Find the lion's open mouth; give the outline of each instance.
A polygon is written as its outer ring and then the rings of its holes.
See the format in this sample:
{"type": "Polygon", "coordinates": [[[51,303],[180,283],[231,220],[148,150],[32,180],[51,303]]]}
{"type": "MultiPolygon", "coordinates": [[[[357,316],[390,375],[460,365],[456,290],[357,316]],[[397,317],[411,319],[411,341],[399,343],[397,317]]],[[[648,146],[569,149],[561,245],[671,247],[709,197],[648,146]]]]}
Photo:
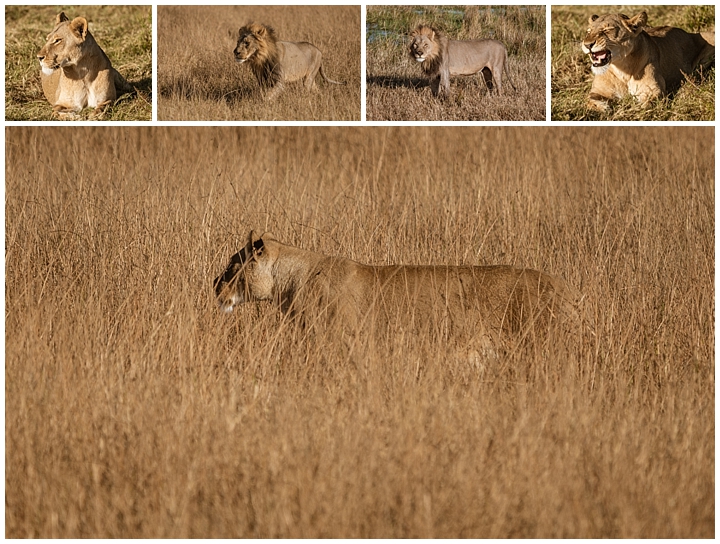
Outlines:
{"type": "Polygon", "coordinates": [[[591,51],[590,54],[592,61],[593,67],[597,68],[602,67],[610,63],[611,59],[611,54],[610,50],[603,50],[601,51],[591,51]]]}

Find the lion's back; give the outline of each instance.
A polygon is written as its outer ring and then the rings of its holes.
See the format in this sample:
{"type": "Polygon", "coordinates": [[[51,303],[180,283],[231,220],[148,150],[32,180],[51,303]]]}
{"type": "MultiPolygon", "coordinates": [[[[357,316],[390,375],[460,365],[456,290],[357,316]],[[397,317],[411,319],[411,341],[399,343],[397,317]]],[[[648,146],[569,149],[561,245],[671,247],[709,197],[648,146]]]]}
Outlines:
{"type": "Polygon", "coordinates": [[[505,61],[506,55],[506,48],[502,43],[496,40],[486,39],[480,40],[450,40],[448,46],[449,65],[452,75],[471,75],[479,71],[486,66],[502,66],[505,61]]]}
{"type": "Polygon", "coordinates": [[[447,326],[456,331],[472,334],[476,331],[498,334],[502,332],[519,332],[529,323],[547,326],[551,321],[576,322],[579,317],[577,306],[580,300],[579,292],[560,278],[530,269],[521,269],[509,266],[387,266],[375,268],[372,290],[372,305],[379,315],[394,318],[398,315],[411,316],[414,322],[447,326]]]}
{"type": "Polygon", "coordinates": [[[696,68],[695,64],[697,57],[704,48],[710,49],[714,48],[714,32],[711,44],[704,35],[689,33],[677,27],[665,26],[644,29],[659,49],[661,61],[658,66],[660,73],[666,81],[667,86],[671,89],[679,85],[685,78],[685,74],[689,74],[696,68]]]}
{"type": "Polygon", "coordinates": [[[280,59],[283,69],[285,80],[289,82],[296,81],[316,72],[322,60],[322,55],[319,49],[309,42],[278,42],[278,46],[280,50],[280,59]]]}

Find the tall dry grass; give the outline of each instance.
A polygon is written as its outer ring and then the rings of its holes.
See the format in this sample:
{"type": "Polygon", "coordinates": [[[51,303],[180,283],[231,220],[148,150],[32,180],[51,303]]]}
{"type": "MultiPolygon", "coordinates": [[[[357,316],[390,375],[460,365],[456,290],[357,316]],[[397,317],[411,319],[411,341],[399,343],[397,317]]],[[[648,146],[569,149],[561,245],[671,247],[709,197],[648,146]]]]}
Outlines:
{"type": "Polygon", "coordinates": [[[6,537],[712,537],[714,533],[714,133],[709,127],[347,128],[12,127],[6,129],[6,537]],[[250,304],[231,316],[217,312],[210,284],[251,228],[272,230],[286,242],[371,263],[504,263],[534,267],[562,276],[585,293],[597,334],[568,339],[542,351],[506,354],[482,369],[451,355],[442,343],[400,334],[388,341],[368,337],[351,357],[329,338],[309,337],[265,304],[250,304]],[[461,142],[465,154],[448,161],[461,142]]]}
{"type": "Polygon", "coordinates": [[[294,120],[317,121],[323,120],[360,121],[360,6],[158,6],[158,120],[294,120]],[[272,26],[281,41],[309,41],[319,48],[323,56],[323,69],[329,78],[346,83],[342,86],[325,83],[319,74],[316,79],[316,88],[307,93],[300,82],[288,84],[285,91],[273,101],[265,101],[257,81],[248,66],[236,64],[233,55],[240,27],[253,21],[272,26]]]}
{"type": "Polygon", "coordinates": [[[490,120],[499,121],[546,120],[545,71],[545,6],[367,6],[367,74],[366,103],[367,119],[378,121],[457,121],[490,120]],[[489,92],[481,75],[451,78],[451,98],[443,100],[433,96],[428,81],[416,62],[408,56],[409,33],[420,24],[430,25],[445,33],[450,39],[463,40],[489,38],[501,41],[508,50],[508,73],[503,73],[503,95],[489,92]]]}

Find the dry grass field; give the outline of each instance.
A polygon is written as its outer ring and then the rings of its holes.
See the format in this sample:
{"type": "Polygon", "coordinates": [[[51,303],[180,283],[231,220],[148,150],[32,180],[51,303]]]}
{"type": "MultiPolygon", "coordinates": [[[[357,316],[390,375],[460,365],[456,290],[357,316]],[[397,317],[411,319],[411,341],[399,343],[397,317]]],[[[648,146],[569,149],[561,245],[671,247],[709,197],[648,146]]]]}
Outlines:
{"type": "Polygon", "coordinates": [[[661,98],[644,107],[639,105],[635,99],[628,97],[622,100],[611,102],[611,110],[603,113],[588,109],[586,103],[592,83],[591,66],[587,56],[582,53],[581,44],[587,30],[588,19],[592,14],[623,13],[629,17],[646,10],[649,26],[675,26],[690,32],[697,32],[714,29],[715,15],[715,5],[697,6],[665,6],[553,6],[551,32],[551,84],[552,120],[565,121],[594,121],[598,120],[643,121],[713,121],[715,117],[715,71],[713,67],[709,72],[692,74],[673,96],[661,98]]]}
{"type": "Polygon", "coordinates": [[[712,127],[381,127],[193,127],[6,127],[6,209],[5,528],[7,537],[711,537],[715,533],[714,400],[714,136],[712,127]],[[457,357],[445,343],[410,335],[362,338],[352,357],[329,336],[310,336],[267,304],[247,304],[231,315],[218,312],[211,285],[251,229],[269,230],[288,243],[369,263],[508,264],[537,268],[561,276],[582,291],[595,329],[538,349],[504,353],[480,366],[457,357]],[[451,161],[447,156],[458,146],[468,150],[451,161]]]}
{"type": "Polygon", "coordinates": [[[158,6],[158,120],[294,120],[317,121],[325,120],[360,121],[360,96],[361,42],[360,6],[158,6]],[[318,74],[315,90],[307,93],[300,82],[288,84],[285,92],[274,100],[265,102],[257,81],[249,67],[235,63],[233,52],[237,41],[239,28],[253,20],[273,27],[281,41],[310,41],[322,51],[324,72],[332,79],[347,83],[343,86],[326,84],[318,74]]]}
{"type": "MultiPolygon", "coordinates": [[[[43,94],[40,75],[40,67],[36,56],[45,43],[47,35],[53,30],[56,15],[63,10],[69,18],[83,16],[88,20],[90,31],[116,68],[137,91],[121,96],[115,104],[107,109],[102,119],[110,121],[148,121],[152,119],[152,7],[148,5],[142,6],[14,6],[6,5],[5,10],[5,119],[13,121],[44,121],[51,120],[52,107],[43,94]]],[[[92,109],[86,109],[83,115],[85,121],[92,109]]]]}
{"type": "Polygon", "coordinates": [[[546,120],[545,54],[546,48],[545,6],[486,6],[448,7],[367,6],[367,68],[366,107],[368,120],[393,121],[546,120]],[[492,38],[503,42],[508,51],[508,70],[516,91],[507,82],[507,77],[503,74],[503,94],[489,93],[481,76],[451,77],[451,99],[444,100],[434,97],[422,71],[408,53],[409,33],[420,24],[428,24],[442,31],[452,39],[492,38]]]}

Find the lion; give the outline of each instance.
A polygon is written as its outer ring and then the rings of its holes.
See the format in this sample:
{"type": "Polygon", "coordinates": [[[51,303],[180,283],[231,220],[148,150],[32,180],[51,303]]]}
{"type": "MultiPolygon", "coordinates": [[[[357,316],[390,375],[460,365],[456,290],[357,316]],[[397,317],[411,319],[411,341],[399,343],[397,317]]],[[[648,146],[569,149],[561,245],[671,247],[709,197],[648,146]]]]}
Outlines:
{"type": "Polygon", "coordinates": [[[318,72],[326,82],[337,85],[345,85],[345,83],[330,79],[325,75],[322,65],[322,53],[316,46],[307,42],[293,42],[279,41],[273,28],[259,23],[250,23],[240,29],[237,44],[234,50],[235,61],[241,64],[248,62],[261,87],[269,91],[266,98],[271,99],[280,93],[286,83],[303,80],[305,88],[310,91],[314,86],[318,72]]]}
{"type": "Polygon", "coordinates": [[[53,108],[53,115],[62,118],[72,118],[86,107],[95,108],[92,115],[97,118],[107,106],[115,101],[118,96],[133,90],[126,80],[111,66],[111,62],[90,33],[87,20],[80,16],[70,21],[63,11],[57,15],[54,28],[47,38],[46,43],[37,55],[41,68],[41,76],[43,91],[53,108]]]}
{"type": "Polygon", "coordinates": [[[623,14],[593,15],[589,18],[589,26],[582,44],[583,53],[590,55],[594,77],[588,100],[588,107],[602,111],[608,110],[608,100],[632,94],[643,106],[654,99],[665,95],[677,89],[686,77],[699,67],[707,67],[714,62],[714,32],[690,33],[678,28],[668,26],[658,27],[647,27],[647,12],[642,12],[630,18],[623,14]]]}
{"type": "Polygon", "coordinates": [[[496,87],[498,92],[502,94],[502,76],[504,71],[511,85],[515,89],[508,72],[507,63],[507,51],[504,45],[497,40],[487,39],[461,41],[449,39],[437,30],[429,26],[421,25],[411,32],[411,42],[409,48],[410,56],[421,64],[422,71],[430,77],[432,94],[450,96],[450,76],[473,75],[482,72],[484,80],[489,89],[496,87]]]}
{"type": "Polygon", "coordinates": [[[349,259],[306,250],[281,243],[269,232],[260,236],[251,230],[245,246],[232,256],[224,272],[214,280],[214,290],[220,309],[231,313],[235,306],[250,301],[272,301],[282,312],[307,324],[337,326],[353,334],[370,325],[379,326],[393,322],[412,326],[416,332],[440,332],[447,338],[453,337],[471,342],[486,353],[494,352],[510,339],[534,338],[536,333],[547,333],[553,325],[579,323],[580,293],[561,279],[535,270],[508,266],[433,266],[397,265],[379,266],[365,265],[349,259]]]}

